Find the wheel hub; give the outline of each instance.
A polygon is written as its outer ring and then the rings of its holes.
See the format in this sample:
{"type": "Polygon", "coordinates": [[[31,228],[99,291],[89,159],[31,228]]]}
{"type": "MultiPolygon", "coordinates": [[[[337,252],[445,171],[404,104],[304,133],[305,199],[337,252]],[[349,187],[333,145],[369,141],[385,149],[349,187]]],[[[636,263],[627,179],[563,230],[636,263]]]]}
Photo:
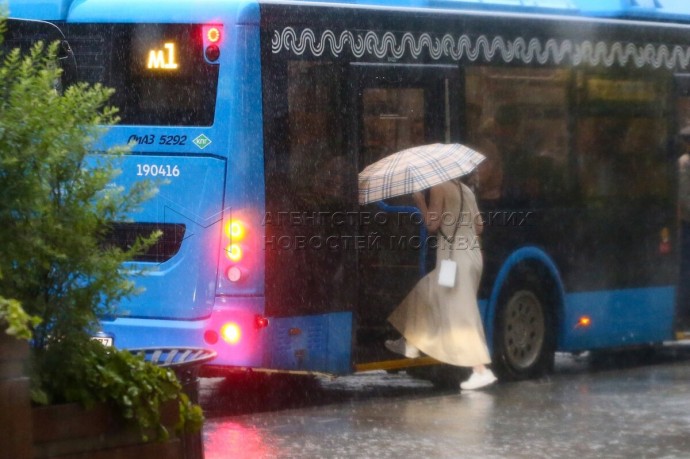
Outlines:
{"type": "Polygon", "coordinates": [[[539,356],[544,342],[545,333],[543,308],[539,299],[532,291],[524,290],[515,293],[506,305],[504,329],[505,346],[510,363],[517,368],[527,368],[535,362],[539,356]]]}

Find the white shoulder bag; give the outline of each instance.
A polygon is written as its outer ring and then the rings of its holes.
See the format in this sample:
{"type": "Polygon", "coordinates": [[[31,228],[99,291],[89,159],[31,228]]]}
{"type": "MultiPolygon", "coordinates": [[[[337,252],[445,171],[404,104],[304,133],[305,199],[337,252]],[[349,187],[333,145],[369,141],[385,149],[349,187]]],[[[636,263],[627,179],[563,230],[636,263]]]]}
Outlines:
{"type": "Polygon", "coordinates": [[[457,264],[451,257],[456,234],[463,214],[464,200],[464,195],[461,184],[459,188],[461,199],[461,205],[453,235],[450,239],[439,228],[439,232],[442,236],[450,245],[450,250],[448,255],[448,259],[442,259],[439,269],[438,284],[441,286],[451,288],[455,286],[457,270],[457,264]]]}

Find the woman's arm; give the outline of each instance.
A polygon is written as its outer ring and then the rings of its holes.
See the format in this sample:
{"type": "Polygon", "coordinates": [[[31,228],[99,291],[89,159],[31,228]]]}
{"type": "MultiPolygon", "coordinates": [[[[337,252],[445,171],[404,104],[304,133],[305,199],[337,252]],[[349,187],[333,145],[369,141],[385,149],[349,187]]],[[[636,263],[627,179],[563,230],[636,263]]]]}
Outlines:
{"type": "Polygon", "coordinates": [[[467,201],[469,202],[470,210],[470,216],[472,220],[473,225],[475,234],[479,237],[482,233],[484,228],[484,222],[481,214],[478,207],[476,197],[470,188],[463,188],[463,193],[468,194],[467,201]]]}
{"type": "Polygon", "coordinates": [[[475,233],[478,237],[479,236],[483,233],[484,223],[481,214],[477,212],[474,217],[474,225],[475,233]]]}
{"type": "Polygon", "coordinates": [[[419,192],[414,193],[413,197],[416,205],[420,210],[424,219],[425,224],[429,232],[432,233],[436,232],[440,228],[443,206],[443,192],[440,186],[435,186],[430,189],[430,202],[428,208],[423,194],[419,192]]]}
{"type": "Polygon", "coordinates": [[[425,198],[422,192],[414,192],[413,195],[413,199],[415,203],[415,206],[420,210],[423,215],[427,212],[427,207],[425,198]]]}

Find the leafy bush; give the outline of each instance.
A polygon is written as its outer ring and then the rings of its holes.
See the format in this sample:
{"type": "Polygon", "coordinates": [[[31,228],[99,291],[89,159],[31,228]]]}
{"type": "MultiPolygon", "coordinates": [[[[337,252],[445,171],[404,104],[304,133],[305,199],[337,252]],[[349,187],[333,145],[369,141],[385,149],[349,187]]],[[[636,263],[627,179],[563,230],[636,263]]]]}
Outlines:
{"type": "Polygon", "coordinates": [[[168,433],[160,422],[160,408],[165,401],[179,398],[180,420],[178,428],[187,431],[197,431],[202,427],[203,419],[200,407],[192,404],[186,395],[181,390],[180,384],[172,371],[164,368],[155,366],[128,352],[107,348],[97,342],[89,340],[71,343],[69,339],[56,344],[42,356],[41,371],[38,376],[42,393],[59,394],[62,399],[80,402],[88,407],[96,402],[107,402],[117,407],[124,418],[133,421],[140,427],[145,438],[152,429],[158,438],[167,438],[168,433]]]}
{"type": "Polygon", "coordinates": [[[121,220],[155,191],[151,184],[142,184],[127,191],[109,185],[117,174],[116,159],[127,152],[122,148],[100,153],[108,161],[87,161],[105,127],[117,122],[116,110],[105,105],[112,91],[99,85],[75,84],[61,93],[55,89],[61,73],[56,64],[57,44],[46,47],[38,43],[24,56],[17,50],[9,52],[0,67],[0,242],[0,318],[7,322],[7,332],[25,337],[32,335],[32,391],[35,401],[45,403],[77,401],[87,405],[104,400],[117,405],[125,418],[133,419],[143,428],[160,427],[158,409],[165,400],[180,399],[181,413],[188,426],[199,427],[202,418],[199,407],[188,402],[172,372],[144,362],[124,351],[106,348],[90,340],[98,324],[98,317],[111,312],[119,300],[136,293],[135,286],[121,267],[123,262],[159,237],[154,234],[127,250],[102,244],[111,222],[121,220]]]}
{"type": "Polygon", "coordinates": [[[40,318],[31,316],[26,313],[19,302],[15,300],[11,300],[0,297],[0,324],[4,321],[7,327],[5,331],[8,335],[11,335],[21,339],[30,339],[32,335],[31,328],[40,324],[40,318]]]}

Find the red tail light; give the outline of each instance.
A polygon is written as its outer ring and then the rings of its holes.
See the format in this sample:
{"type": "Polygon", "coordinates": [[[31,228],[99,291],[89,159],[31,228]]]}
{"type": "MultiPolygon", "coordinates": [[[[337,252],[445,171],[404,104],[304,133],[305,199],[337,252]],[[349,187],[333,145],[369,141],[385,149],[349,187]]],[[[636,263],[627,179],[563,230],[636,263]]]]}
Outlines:
{"type": "Polygon", "coordinates": [[[259,329],[266,328],[269,324],[269,320],[267,317],[260,315],[256,315],[255,318],[255,323],[257,328],[259,329]]]}
{"type": "Polygon", "coordinates": [[[243,273],[241,269],[237,266],[232,266],[227,270],[226,275],[227,279],[232,282],[237,282],[241,280],[243,276],[243,273]]]}
{"type": "Polygon", "coordinates": [[[220,334],[224,341],[225,341],[229,344],[236,344],[240,342],[242,335],[241,328],[237,323],[233,322],[228,322],[221,327],[220,334]]]}
{"type": "Polygon", "coordinates": [[[202,36],[204,47],[204,55],[208,62],[214,63],[220,58],[220,45],[223,39],[223,30],[221,25],[206,25],[202,27],[202,36]]]}
{"type": "Polygon", "coordinates": [[[216,26],[211,26],[206,29],[206,31],[205,36],[210,43],[216,43],[220,41],[221,35],[220,28],[216,26]]]}
{"type": "Polygon", "coordinates": [[[226,221],[223,228],[224,238],[224,253],[226,261],[226,265],[222,269],[225,279],[233,283],[237,283],[244,279],[247,272],[247,261],[246,257],[247,253],[252,251],[249,248],[250,244],[249,229],[244,219],[238,218],[233,218],[226,221]]]}

